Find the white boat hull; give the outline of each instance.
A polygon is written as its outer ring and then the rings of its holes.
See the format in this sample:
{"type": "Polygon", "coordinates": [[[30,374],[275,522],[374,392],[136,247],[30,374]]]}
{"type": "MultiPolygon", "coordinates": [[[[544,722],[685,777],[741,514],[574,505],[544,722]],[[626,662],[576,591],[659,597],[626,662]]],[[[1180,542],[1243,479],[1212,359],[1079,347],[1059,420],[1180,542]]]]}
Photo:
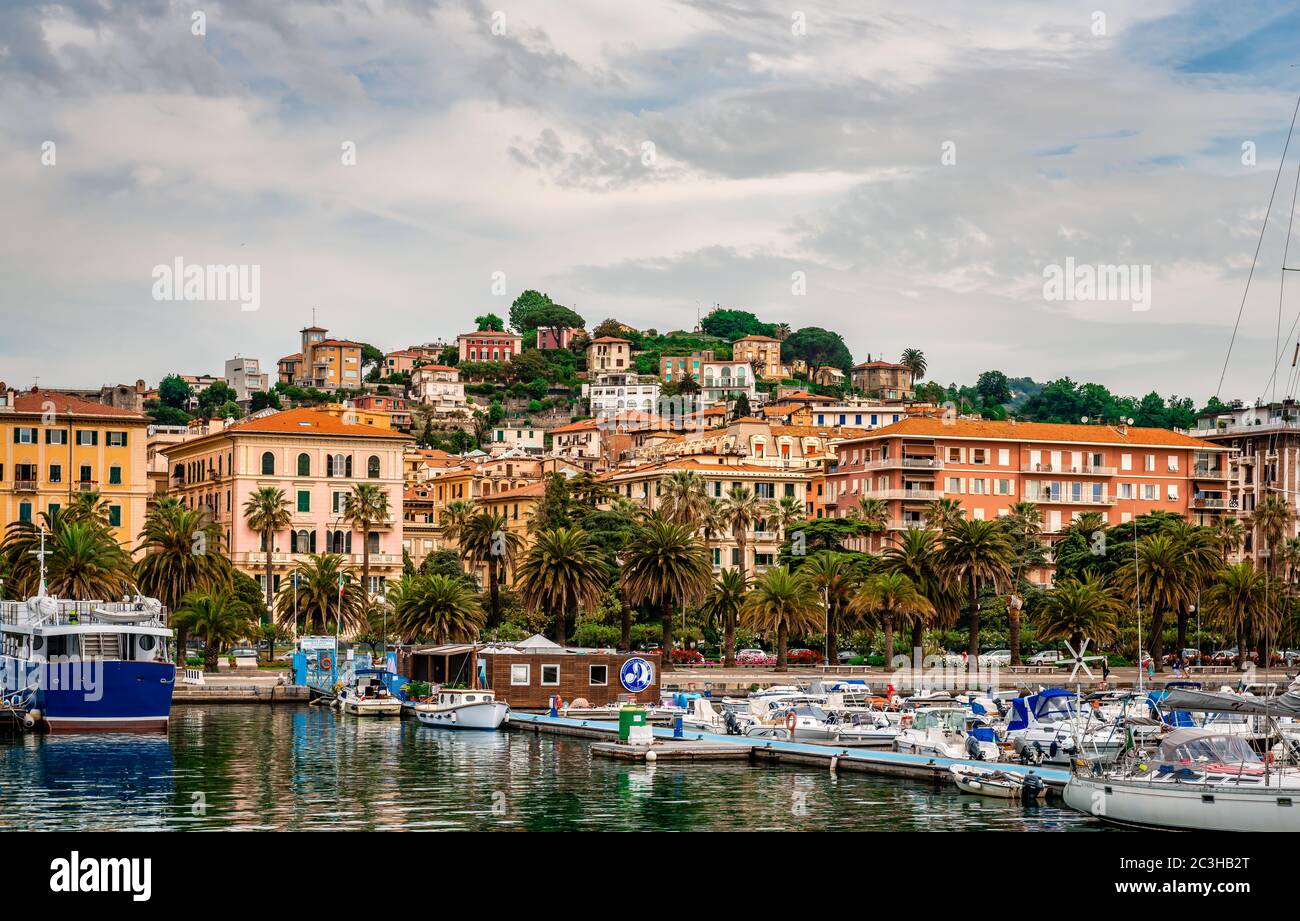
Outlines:
{"type": "Polygon", "coordinates": [[[452,707],[416,709],[415,716],[423,724],[442,728],[455,729],[496,730],[508,719],[509,709],[507,704],[495,701],[469,703],[452,707]]]}
{"type": "Polygon", "coordinates": [[[386,700],[346,700],[342,701],[342,708],[345,713],[358,716],[382,716],[401,715],[401,701],[396,699],[386,700]]]}
{"type": "Polygon", "coordinates": [[[1273,784],[1245,789],[1228,786],[1169,782],[1159,783],[1076,776],[1070,779],[1064,791],[1064,801],[1072,808],[1107,822],[1151,828],[1254,832],[1300,832],[1300,787],[1273,784]]]}

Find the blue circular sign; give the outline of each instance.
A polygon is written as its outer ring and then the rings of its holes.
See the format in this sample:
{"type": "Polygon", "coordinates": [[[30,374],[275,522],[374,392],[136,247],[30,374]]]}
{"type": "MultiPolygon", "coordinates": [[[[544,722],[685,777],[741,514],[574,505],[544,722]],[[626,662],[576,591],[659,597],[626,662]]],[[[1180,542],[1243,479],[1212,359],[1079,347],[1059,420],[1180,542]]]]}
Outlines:
{"type": "Polygon", "coordinates": [[[625,689],[632,693],[639,693],[646,690],[653,683],[654,677],[654,669],[650,662],[640,657],[633,657],[626,660],[620,668],[620,682],[625,689]]]}

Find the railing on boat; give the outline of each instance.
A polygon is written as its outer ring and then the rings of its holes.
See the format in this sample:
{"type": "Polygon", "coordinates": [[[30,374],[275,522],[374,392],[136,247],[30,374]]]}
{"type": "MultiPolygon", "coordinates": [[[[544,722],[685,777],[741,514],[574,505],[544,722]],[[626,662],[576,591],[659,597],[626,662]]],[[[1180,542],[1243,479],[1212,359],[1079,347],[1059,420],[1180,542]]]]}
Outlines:
{"type": "MultiPolygon", "coordinates": [[[[98,617],[95,613],[97,609],[111,615],[134,614],[149,615],[150,609],[142,603],[134,602],[73,601],[59,599],[56,612],[46,615],[29,610],[26,601],[14,601],[0,602],[0,623],[15,626],[103,625],[118,626],[122,622],[98,617]]],[[[137,623],[146,626],[166,627],[166,608],[159,608],[154,616],[142,616],[137,623]]]]}

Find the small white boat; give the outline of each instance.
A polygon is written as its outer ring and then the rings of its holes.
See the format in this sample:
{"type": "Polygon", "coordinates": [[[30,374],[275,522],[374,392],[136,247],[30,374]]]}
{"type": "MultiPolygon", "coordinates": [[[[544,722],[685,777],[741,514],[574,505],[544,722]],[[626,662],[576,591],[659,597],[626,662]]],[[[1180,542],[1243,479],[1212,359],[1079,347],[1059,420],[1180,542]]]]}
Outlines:
{"type": "Polygon", "coordinates": [[[343,687],[338,696],[338,706],[343,712],[359,716],[377,716],[400,715],[402,706],[400,699],[391,694],[384,683],[371,675],[362,674],[357,676],[348,684],[343,687]]]}
{"type": "Polygon", "coordinates": [[[905,713],[902,728],[893,741],[894,750],[903,753],[960,760],[1000,761],[1000,752],[996,742],[979,738],[967,729],[969,714],[965,710],[954,707],[934,707],[919,709],[909,722],[905,713]]]}
{"type": "Polygon", "coordinates": [[[481,689],[439,689],[430,702],[420,704],[415,707],[415,716],[422,724],[444,728],[487,730],[497,730],[509,717],[509,705],[496,701],[493,691],[481,689]]]}
{"type": "Polygon", "coordinates": [[[1027,774],[1011,771],[960,764],[949,767],[957,787],[966,793],[1016,800],[1036,800],[1046,798],[1046,786],[1038,775],[1031,771],[1027,774]]]}

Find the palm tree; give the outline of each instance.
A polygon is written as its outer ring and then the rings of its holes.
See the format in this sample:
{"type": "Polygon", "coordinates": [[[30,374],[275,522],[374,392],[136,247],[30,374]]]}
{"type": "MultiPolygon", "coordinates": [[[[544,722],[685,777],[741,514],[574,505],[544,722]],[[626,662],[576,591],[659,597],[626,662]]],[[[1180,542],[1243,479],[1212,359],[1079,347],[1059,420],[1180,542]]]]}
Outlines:
{"type": "Polygon", "coordinates": [[[205,645],[205,668],[210,671],[217,671],[219,652],[228,645],[250,636],[256,628],[258,619],[249,605],[228,591],[201,589],[185,594],[172,616],[172,624],[203,637],[205,645]]]}
{"type": "Polygon", "coordinates": [[[60,597],[79,600],[115,599],[125,592],[131,573],[131,558],[107,529],[92,521],[71,521],[56,531],[47,540],[46,547],[50,554],[47,567],[49,592],[60,597]]]}
{"type": "Polygon", "coordinates": [[[876,497],[860,496],[856,507],[850,510],[850,514],[857,518],[867,529],[872,534],[879,534],[885,532],[888,526],[888,506],[886,502],[876,497]]]}
{"type": "Polygon", "coordinates": [[[944,532],[939,558],[940,568],[954,584],[967,586],[969,593],[969,630],[968,659],[972,666],[979,661],[979,643],[980,617],[979,594],[982,586],[999,591],[1011,581],[1014,551],[1000,523],[996,521],[967,520],[963,518],[954,522],[944,532]]]}
{"type": "Polygon", "coordinates": [[[965,512],[959,500],[952,498],[942,498],[930,502],[927,507],[926,518],[927,527],[940,531],[947,531],[954,522],[964,520],[965,512]]]}
{"type": "Polygon", "coordinates": [[[273,573],[272,558],[275,532],[289,528],[291,521],[289,503],[283,490],[273,486],[264,486],[252,493],[244,505],[243,514],[249,528],[261,535],[266,556],[265,569],[265,594],[267,611],[272,610],[273,596],[273,573]]]}
{"type": "Polygon", "coordinates": [[[1012,504],[1002,522],[1008,533],[1016,560],[1016,569],[1013,579],[1013,595],[1008,601],[1010,665],[1021,665],[1021,599],[1016,592],[1027,571],[1046,567],[1048,560],[1046,548],[1042,539],[1042,517],[1037,505],[1033,502],[1023,501],[1012,504]]]}
{"type": "MultiPolygon", "coordinates": [[[[1170,523],[1167,529],[1179,542],[1183,556],[1188,585],[1187,591],[1188,597],[1176,610],[1177,622],[1177,647],[1180,651],[1188,646],[1188,628],[1192,604],[1198,597],[1202,587],[1209,583],[1222,565],[1218,549],[1210,529],[1181,520],[1170,523]]],[[[1279,552],[1285,553],[1285,540],[1279,544],[1279,552]]]]}
{"type": "Polygon", "coordinates": [[[78,535],[75,541],[78,555],[82,557],[94,546],[103,551],[90,554],[99,560],[99,566],[108,568],[110,572],[120,566],[122,571],[98,581],[91,596],[105,601],[119,595],[130,573],[130,559],[121,548],[104,519],[89,513],[88,507],[74,505],[62,509],[40,513],[35,521],[18,521],[10,523],[0,547],[0,556],[5,562],[8,585],[13,596],[20,598],[37,594],[40,588],[41,567],[37,555],[42,545],[42,531],[47,555],[47,587],[54,591],[51,574],[58,561],[53,558],[59,547],[72,549],[65,533],[75,526],[78,535]]]}
{"type": "Polygon", "coordinates": [[[352,529],[362,531],[362,587],[366,597],[370,597],[370,546],[369,537],[374,526],[388,522],[390,514],[388,492],[378,484],[364,483],[354,485],[352,489],[344,498],[341,520],[347,522],[352,529]]]}
{"type": "Polygon", "coordinates": [[[882,627],[884,634],[883,650],[886,668],[891,668],[894,652],[894,630],[898,616],[903,615],[912,623],[924,623],[926,618],[934,614],[934,606],[905,573],[885,571],[871,575],[861,584],[849,605],[851,611],[875,621],[882,627]]]}
{"type": "Polygon", "coordinates": [[[1067,640],[1073,649],[1081,653],[1083,641],[1085,637],[1099,644],[1111,641],[1119,636],[1118,617],[1124,606],[1100,574],[1086,573],[1082,580],[1071,577],[1062,579],[1045,593],[1035,615],[1035,621],[1038,639],[1046,641],[1067,640]]]}
{"type": "MultiPolygon", "coordinates": [[[[301,632],[323,634],[334,632],[349,635],[365,629],[367,625],[365,597],[341,554],[312,554],[297,564],[292,575],[297,578],[297,611],[302,621],[301,632]]],[[[294,590],[288,585],[279,592],[275,600],[277,620],[283,626],[295,626],[294,590]]]]}
{"type": "Polygon", "coordinates": [[[822,599],[825,608],[826,634],[824,655],[828,664],[836,663],[839,614],[851,595],[855,577],[854,567],[851,558],[845,554],[828,551],[818,551],[808,556],[798,568],[799,575],[809,581],[822,599]]]}
{"type": "Polygon", "coordinates": [[[705,492],[705,482],[698,473],[688,470],[675,470],[662,480],[660,507],[664,516],[675,523],[685,524],[697,521],[707,505],[708,499],[705,492]]]}
{"type": "Polygon", "coordinates": [[[799,500],[792,496],[783,496],[780,500],[768,506],[768,513],[780,533],[783,540],[787,539],[789,530],[792,526],[804,520],[806,516],[806,510],[799,500]]]}
{"type": "Polygon", "coordinates": [[[1214,544],[1219,551],[1221,564],[1226,568],[1228,561],[1228,557],[1239,549],[1244,544],[1246,529],[1240,518],[1224,515],[1219,518],[1211,529],[1211,538],[1214,544]]]}
{"type": "Polygon", "coordinates": [[[406,640],[445,644],[473,642],[477,640],[484,622],[484,613],[476,593],[463,579],[452,575],[431,574],[404,577],[389,589],[386,598],[393,605],[395,629],[406,640]]]}
{"type": "Polygon", "coordinates": [[[1221,569],[1207,588],[1202,598],[1202,609],[1212,627],[1235,637],[1240,661],[1245,662],[1247,636],[1266,634],[1273,622],[1269,602],[1269,588],[1267,575],[1247,560],[1221,569]]]}
{"type": "Polygon", "coordinates": [[[711,590],[702,603],[701,610],[711,625],[720,621],[723,626],[724,640],[723,644],[724,660],[724,667],[731,668],[735,665],[734,645],[735,641],[734,634],[736,622],[745,597],[749,589],[749,581],[739,569],[729,568],[721,571],[711,590]]]}
{"type": "Polygon", "coordinates": [[[540,610],[556,619],[556,643],[566,646],[566,614],[569,609],[594,608],[600,601],[610,575],[599,549],[581,528],[555,528],[540,532],[525,556],[517,572],[518,586],[530,610],[540,610]]]}
{"type": "Polygon", "coordinates": [[[764,517],[767,512],[765,501],[757,498],[752,490],[746,487],[737,485],[733,487],[727,495],[724,503],[725,513],[738,548],[740,557],[740,569],[749,577],[748,555],[748,533],[755,523],[764,517]]]}
{"type": "Polygon", "coordinates": [[[902,351],[901,361],[909,370],[913,383],[919,380],[926,374],[927,364],[924,354],[921,350],[913,348],[907,348],[902,351]]]}
{"type": "Polygon", "coordinates": [[[443,537],[446,541],[458,543],[465,525],[475,512],[471,502],[464,500],[453,500],[443,507],[441,514],[441,520],[443,537]]]}
{"type": "Polygon", "coordinates": [[[775,633],[777,641],[777,671],[785,671],[787,667],[786,657],[789,635],[800,635],[819,628],[822,617],[822,606],[814,588],[808,580],[791,573],[785,566],[777,566],[766,571],[756,582],[746,598],[741,610],[741,621],[750,629],[769,635],[775,633]]]}
{"type": "Polygon", "coordinates": [[[664,651],[661,669],[671,670],[673,614],[675,607],[699,601],[708,592],[712,579],[712,571],[708,551],[689,526],[675,524],[657,515],[652,515],[641,524],[626,545],[621,581],[625,597],[632,604],[647,603],[659,610],[663,627],[662,647],[664,651]]]}
{"type": "MultiPolygon", "coordinates": [[[[959,593],[949,582],[940,565],[940,534],[934,530],[910,529],[898,533],[894,544],[883,551],[881,559],[883,571],[900,572],[908,576],[935,609],[934,625],[946,629],[955,622],[960,605],[959,593]]],[[[915,619],[912,624],[911,648],[923,647],[924,623],[915,619]]]]}
{"type": "MultiPolygon", "coordinates": [[[[222,552],[223,534],[221,528],[209,519],[202,509],[193,510],[173,500],[164,500],[148,512],[140,536],[138,551],[143,553],[135,565],[135,582],[143,594],[156,598],[170,611],[175,612],[184,596],[197,589],[213,591],[233,591],[233,573],[229,560],[222,552]]],[[[185,626],[175,623],[178,657],[183,665],[187,639],[185,626]]]]}
{"type": "Polygon", "coordinates": [[[1176,612],[1193,602],[1199,577],[1183,564],[1183,544],[1174,533],[1158,532],[1142,538],[1136,544],[1133,566],[1125,565],[1114,573],[1115,585],[1125,599],[1137,609],[1144,604],[1151,610],[1149,649],[1157,671],[1163,671],[1162,658],[1164,618],[1167,612],[1176,612]]]}
{"type": "Polygon", "coordinates": [[[499,623],[500,615],[499,582],[504,573],[512,569],[523,546],[523,538],[517,533],[509,530],[508,521],[505,515],[485,510],[476,513],[465,523],[460,536],[461,551],[463,556],[471,560],[474,565],[485,565],[487,569],[489,599],[489,615],[488,626],[494,627],[499,623]]]}
{"type": "Polygon", "coordinates": [[[699,518],[698,526],[703,535],[706,545],[711,544],[729,529],[730,525],[728,520],[726,504],[723,499],[715,497],[709,497],[706,505],[699,518]]]}
{"type": "Polygon", "coordinates": [[[1284,496],[1273,494],[1265,497],[1258,504],[1251,518],[1251,526],[1262,539],[1257,539],[1255,547],[1267,546],[1269,557],[1268,571],[1271,577],[1276,577],[1276,566],[1277,548],[1282,538],[1293,522],[1293,516],[1289,503],[1284,496]]]}

